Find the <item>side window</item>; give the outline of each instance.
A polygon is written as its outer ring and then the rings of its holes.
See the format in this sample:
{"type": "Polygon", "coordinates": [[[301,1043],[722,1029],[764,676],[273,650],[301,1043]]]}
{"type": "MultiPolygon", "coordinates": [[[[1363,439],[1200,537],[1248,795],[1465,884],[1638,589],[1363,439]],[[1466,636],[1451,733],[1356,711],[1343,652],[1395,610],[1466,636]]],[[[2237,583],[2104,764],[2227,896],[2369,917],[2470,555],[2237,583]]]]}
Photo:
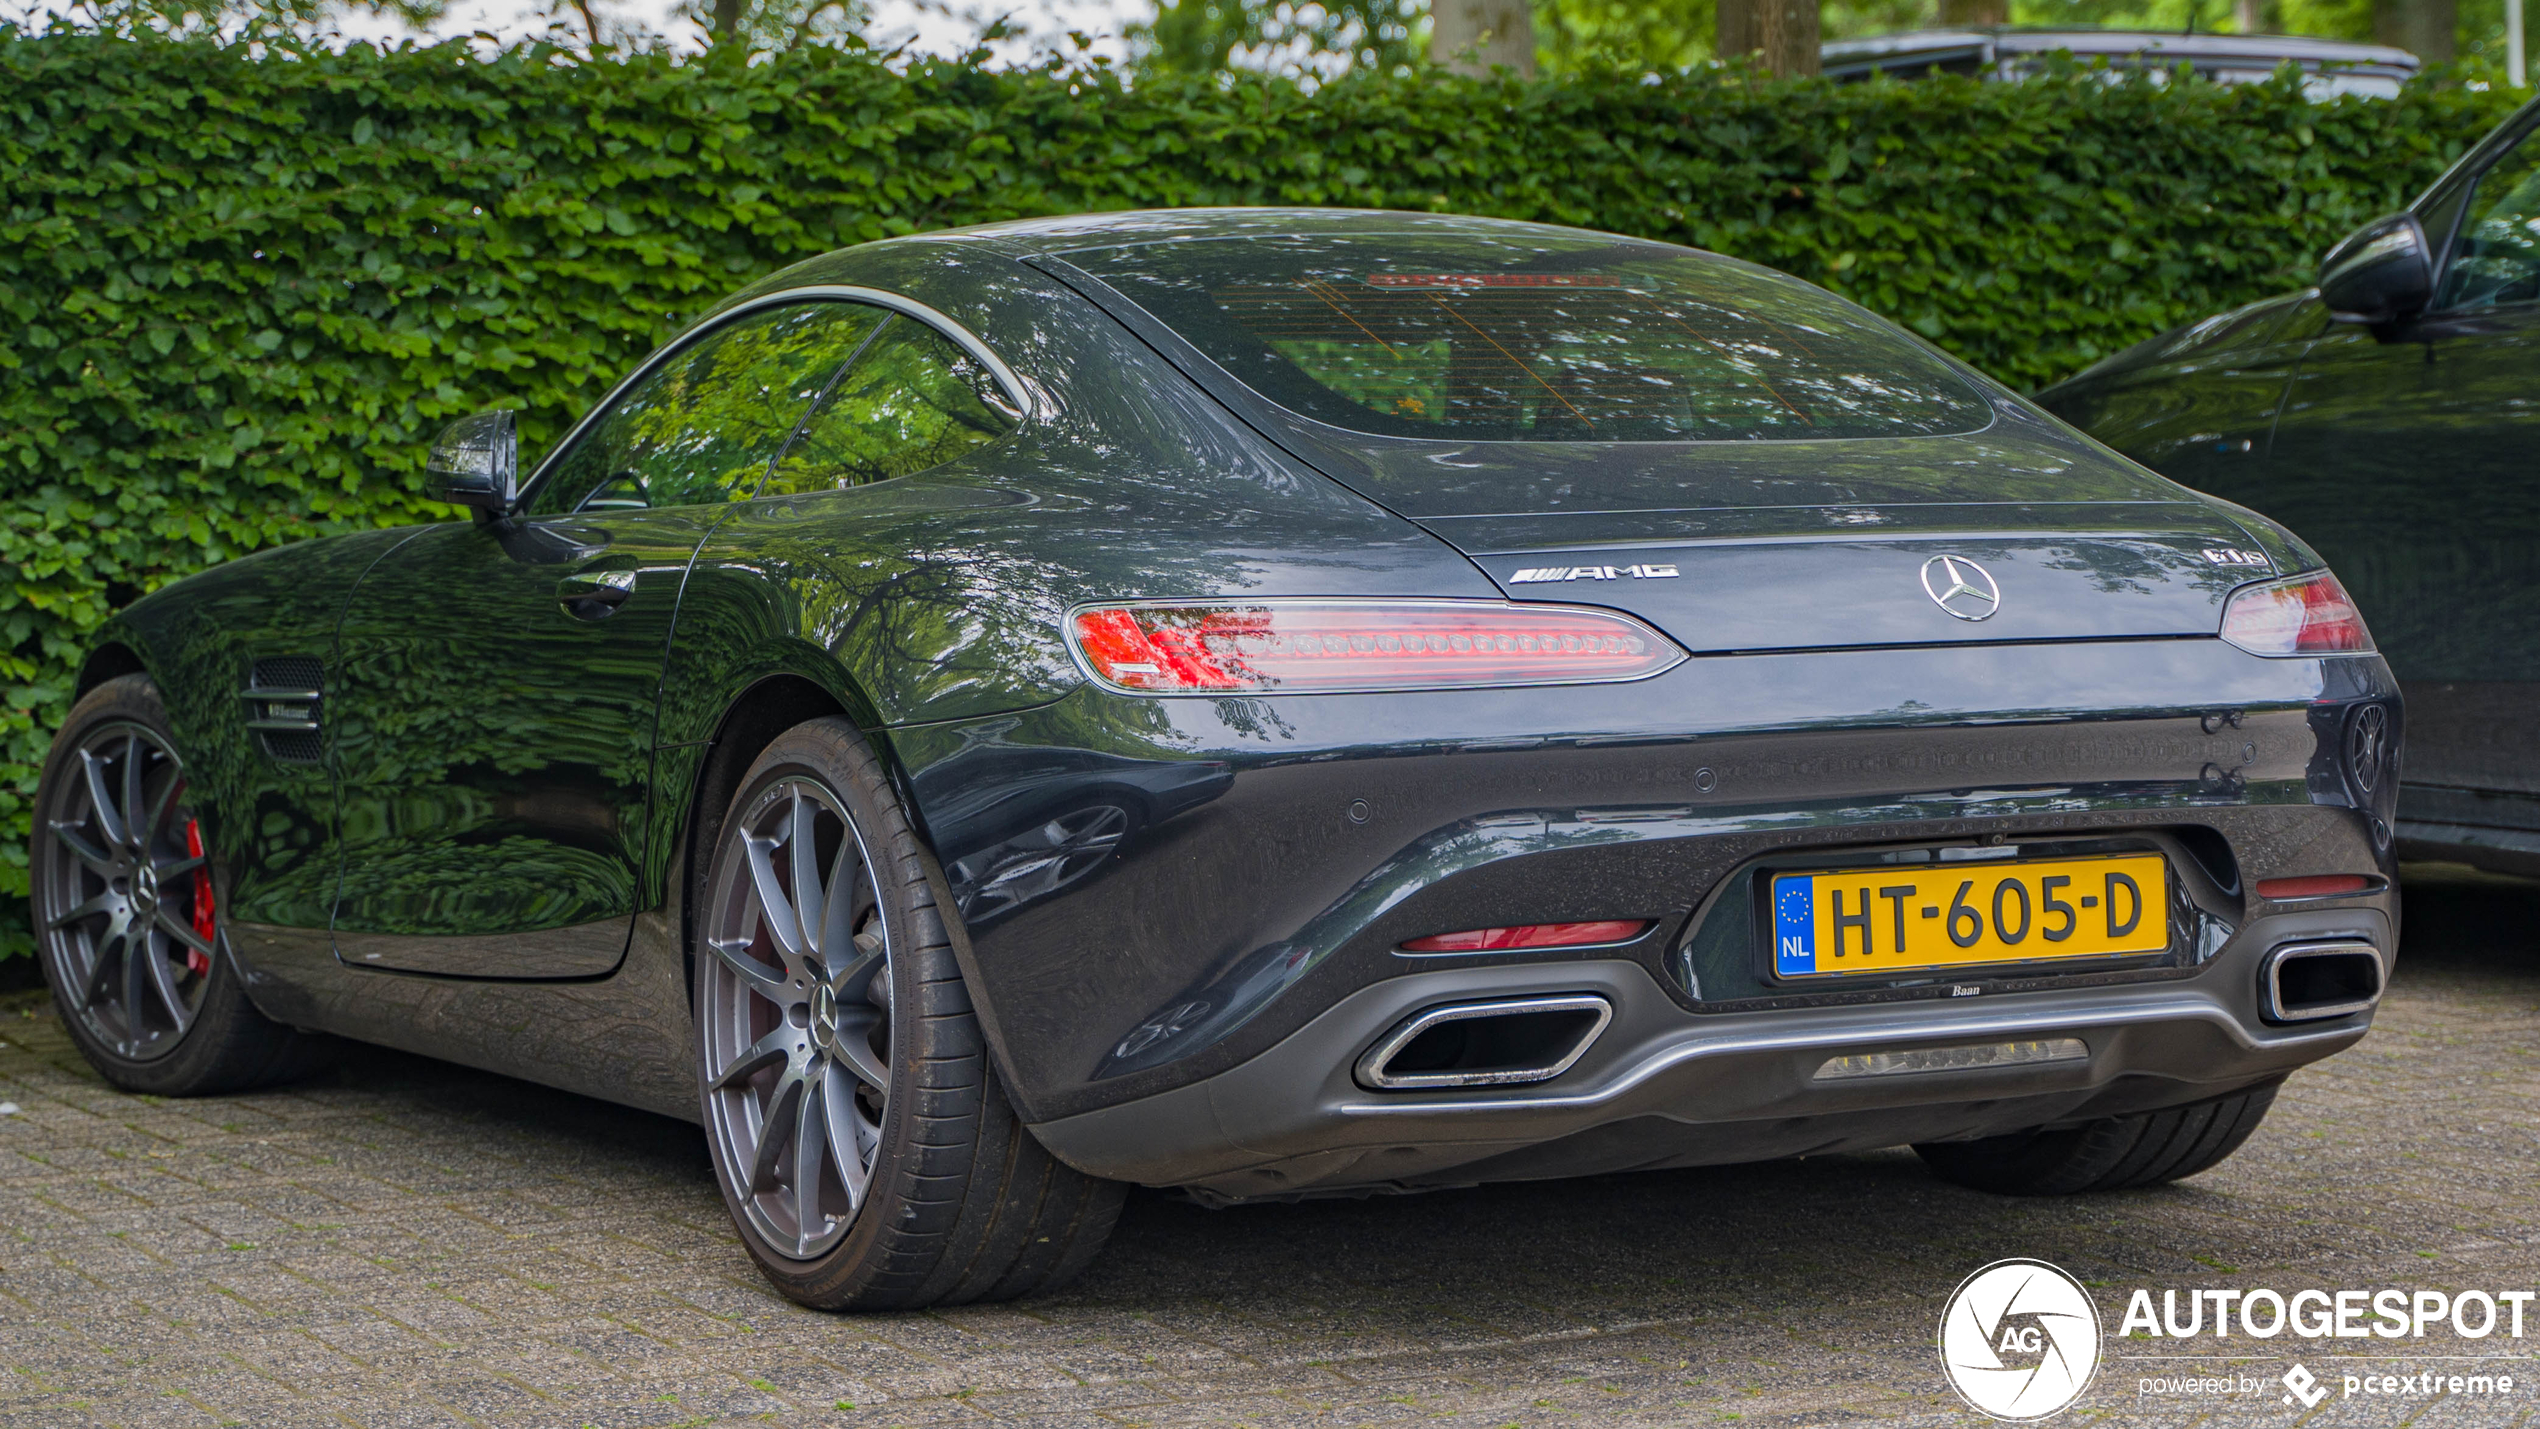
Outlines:
{"type": "Polygon", "coordinates": [[[650,373],[584,432],[531,500],[530,515],[551,515],[580,510],[686,506],[749,498],[811,403],[888,314],[864,304],[822,301],[762,310],[705,333],[650,373]]]}
{"type": "Polygon", "coordinates": [[[2519,142],[2478,177],[2463,217],[2436,307],[2448,310],[2540,301],[2540,134],[2519,142]]]}
{"type": "Polygon", "coordinates": [[[800,436],[777,461],[761,494],[786,495],[848,487],[908,475],[949,462],[1014,430],[1022,415],[991,373],[966,351],[921,321],[896,316],[815,406],[800,436]]]}

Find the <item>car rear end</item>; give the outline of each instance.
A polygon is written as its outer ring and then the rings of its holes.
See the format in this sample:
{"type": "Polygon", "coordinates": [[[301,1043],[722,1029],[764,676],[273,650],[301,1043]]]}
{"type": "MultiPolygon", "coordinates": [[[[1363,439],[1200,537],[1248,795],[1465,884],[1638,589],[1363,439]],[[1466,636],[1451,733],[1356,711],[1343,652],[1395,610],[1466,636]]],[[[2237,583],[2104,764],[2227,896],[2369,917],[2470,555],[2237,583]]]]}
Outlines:
{"type": "Polygon", "coordinates": [[[1206,768],[1208,793],[1086,867],[1100,874],[974,929],[975,957],[1037,1133],[1082,1169],[1234,1199],[1439,1185],[2014,1136],[2250,1096],[2363,1035],[2388,972],[2395,928],[2389,821],[2400,714],[2395,687],[2336,581],[2289,535],[2106,456],[1994,387],[1828,294],[1709,255],[1562,230],[1397,216],[1262,216],[1232,227],[1037,257],[1289,454],[1460,551],[1488,584],[1421,596],[1334,599],[1141,589],[1067,613],[1084,689],[1000,729],[998,759],[1097,747],[1115,763],[1206,768]]]}

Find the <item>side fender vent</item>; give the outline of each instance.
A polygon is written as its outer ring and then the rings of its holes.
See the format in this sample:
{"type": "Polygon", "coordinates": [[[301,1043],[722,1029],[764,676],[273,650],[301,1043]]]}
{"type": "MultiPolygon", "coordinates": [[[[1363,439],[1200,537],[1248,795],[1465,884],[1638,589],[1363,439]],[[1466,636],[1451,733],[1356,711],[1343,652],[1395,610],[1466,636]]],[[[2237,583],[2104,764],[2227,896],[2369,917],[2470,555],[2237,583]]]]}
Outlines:
{"type": "Polygon", "coordinates": [[[249,687],[241,693],[246,706],[246,728],[254,730],[266,755],[282,763],[317,765],[322,759],[319,718],[323,672],[321,661],[304,655],[261,659],[253,664],[249,687]]]}

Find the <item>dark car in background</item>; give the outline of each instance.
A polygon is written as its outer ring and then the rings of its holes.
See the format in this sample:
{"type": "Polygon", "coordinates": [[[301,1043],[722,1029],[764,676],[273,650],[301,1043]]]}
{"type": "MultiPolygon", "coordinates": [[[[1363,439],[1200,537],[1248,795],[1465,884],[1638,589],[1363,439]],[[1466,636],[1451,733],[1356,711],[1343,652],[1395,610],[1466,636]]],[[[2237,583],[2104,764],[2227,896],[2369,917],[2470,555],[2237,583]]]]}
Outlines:
{"type": "Polygon", "coordinates": [[[2287,63],[2299,70],[2305,91],[2314,101],[2348,95],[2392,99],[2419,68],[2417,56],[2397,48],[2286,35],[2203,34],[2068,27],[2047,29],[2003,26],[1917,31],[1832,41],[1821,47],[1822,73],[1836,79],[1865,79],[1877,74],[1911,80],[1937,73],[2013,82],[2043,72],[2057,56],[2104,65],[2113,75],[2139,71],[2165,75],[2183,64],[2200,77],[2223,84],[2269,80],[2287,63]]]}
{"type": "Polygon", "coordinates": [[[1060,218],[864,244],[749,286],[639,366],[531,471],[504,412],[455,425],[426,467],[472,520],[322,538],[237,560],[152,593],[105,628],[39,787],[34,888],[48,974],[79,1046],[119,1086],[183,1094],[275,1077],[325,1032],[398,1046],[698,1120],[742,1242],[784,1292],[822,1306],[911,1306],[1013,1296],[1062,1281],[1093,1257],[1130,1181],[1222,1202],[1411,1190],[1912,1144],[1941,1175],[2002,1192],[2109,1190],[2187,1177],[2232,1154],[2289,1073],[2364,1037],[2395,946],[2385,759],[2401,715],[2395,685],[2330,571],[2286,530],[2114,458],[2016,396],[1820,288],[1721,256],[1601,233],[1426,214],[1229,209],[1060,218]]]}
{"type": "Polygon", "coordinates": [[[2373,223],[2328,254],[2317,286],[2212,317],[2140,344],[2039,395],[2042,404],[2129,456],[2190,486],[2268,513],[2309,539],[2347,583],[2406,692],[2409,734],[2398,809],[2403,853],[2526,874],[2540,873],[2540,133],[2540,106],[2525,108],[2475,148],[2405,211],[2373,223]]]}

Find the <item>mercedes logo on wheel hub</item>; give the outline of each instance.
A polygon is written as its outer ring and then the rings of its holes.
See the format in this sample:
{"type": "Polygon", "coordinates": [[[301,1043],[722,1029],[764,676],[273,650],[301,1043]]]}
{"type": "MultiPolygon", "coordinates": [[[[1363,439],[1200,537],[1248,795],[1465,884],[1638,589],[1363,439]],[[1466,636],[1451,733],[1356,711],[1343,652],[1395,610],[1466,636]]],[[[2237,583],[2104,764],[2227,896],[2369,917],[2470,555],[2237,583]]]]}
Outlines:
{"type": "Polygon", "coordinates": [[[832,1049],[838,1038],[839,1007],[834,993],[825,981],[815,986],[811,1000],[810,1031],[815,1046],[825,1052],[832,1049]]]}
{"type": "Polygon", "coordinates": [[[1963,556],[1939,555],[1929,559],[1921,569],[1921,582],[1927,594],[1944,612],[1957,619],[1973,622],[1988,619],[1999,610],[2001,602],[1998,584],[1983,566],[1963,556]]]}

